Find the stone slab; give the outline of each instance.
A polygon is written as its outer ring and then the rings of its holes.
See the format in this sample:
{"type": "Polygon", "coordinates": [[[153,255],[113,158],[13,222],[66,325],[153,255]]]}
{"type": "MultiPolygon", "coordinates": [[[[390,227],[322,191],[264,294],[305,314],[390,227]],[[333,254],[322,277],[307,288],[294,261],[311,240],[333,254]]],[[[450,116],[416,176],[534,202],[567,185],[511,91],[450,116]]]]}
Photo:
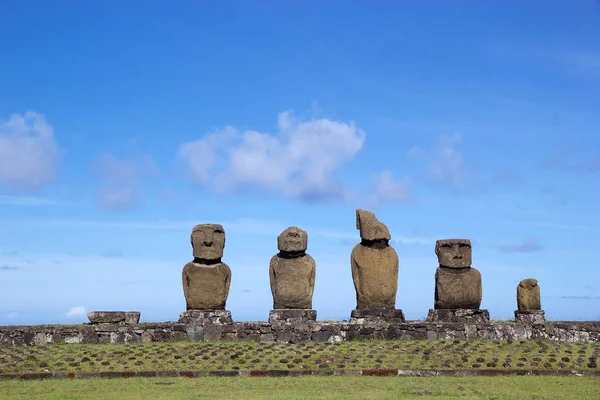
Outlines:
{"type": "Polygon", "coordinates": [[[269,314],[269,323],[298,323],[305,322],[316,321],[317,314],[316,310],[310,309],[272,309],[269,314]]]}
{"type": "Polygon", "coordinates": [[[188,310],[181,313],[180,314],[178,322],[184,324],[188,324],[203,325],[207,324],[216,325],[232,324],[233,322],[230,310],[188,310]]]}
{"type": "Polygon", "coordinates": [[[515,322],[519,323],[528,324],[543,324],[546,322],[545,313],[543,310],[531,310],[523,311],[515,310],[514,315],[515,313],[515,322]]]}
{"type": "Polygon", "coordinates": [[[141,313],[133,311],[92,311],[87,314],[88,318],[92,324],[118,324],[135,325],[139,323],[141,313]]]}
{"type": "Polygon", "coordinates": [[[485,309],[430,309],[426,321],[435,323],[440,322],[462,323],[479,324],[485,324],[489,323],[490,319],[489,311],[485,309]]]}
{"type": "Polygon", "coordinates": [[[353,323],[378,322],[405,322],[405,317],[401,309],[383,308],[365,308],[359,309],[352,310],[350,322],[353,323]]]}

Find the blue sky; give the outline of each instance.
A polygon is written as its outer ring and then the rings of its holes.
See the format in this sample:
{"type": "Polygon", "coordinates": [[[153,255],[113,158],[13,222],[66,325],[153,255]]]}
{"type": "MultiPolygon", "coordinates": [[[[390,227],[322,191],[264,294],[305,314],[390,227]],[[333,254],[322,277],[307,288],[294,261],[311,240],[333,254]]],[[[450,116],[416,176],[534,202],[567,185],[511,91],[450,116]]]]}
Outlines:
{"type": "Polygon", "coordinates": [[[144,321],[176,320],[185,307],[180,270],[193,257],[188,237],[195,223],[223,223],[227,237],[224,259],[233,272],[228,306],[235,320],[266,320],[272,305],[268,274],[269,258],[277,252],[276,236],[291,224],[307,230],[317,272],[313,305],[320,319],[347,319],[356,302],[348,256],[358,240],[354,209],[369,208],[389,227],[400,261],[397,303],[409,319],[424,318],[433,304],[436,239],[459,237],[473,241],[473,265],[483,273],[483,307],[496,319],[511,318],[516,305],[516,285],[523,278],[536,277],[541,288],[542,306],[550,320],[599,319],[600,289],[597,249],[600,238],[600,112],[600,2],[566,1],[296,1],[180,2],[148,1],[21,1],[0,3],[0,324],[85,323],[87,310],[138,310],[144,321]]]}

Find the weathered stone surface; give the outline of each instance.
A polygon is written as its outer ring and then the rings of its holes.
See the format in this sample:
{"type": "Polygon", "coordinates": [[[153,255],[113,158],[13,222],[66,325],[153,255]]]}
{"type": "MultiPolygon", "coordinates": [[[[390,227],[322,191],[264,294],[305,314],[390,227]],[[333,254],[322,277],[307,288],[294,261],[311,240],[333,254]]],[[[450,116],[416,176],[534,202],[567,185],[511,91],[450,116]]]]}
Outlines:
{"type": "Polygon", "coordinates": [[[194,225],[191,236],[191,243],[193,250],[193,257],[204,260],[216,260],[222,258],[225,245],[225,233],[222,225],[218,224],[199,224],[195,226],[194,225]]]}
{"type": "Polygon", "coordinates": [[[134,325],[139,323],[141,312],[125,311],[92,311],[87,314],[88,318],[92,324],[119,324],[134,325]]]}
{"type": "Polygon", "coordinates": [[[392,322],[396,323],[401,322],[405,322],[405,318],[402,310],[398,309],[388,308],[364,308],[362,309],[358,309],[352,310],[350,322],[353,323],[361,323],[384,322],[392,322]]]}
{"type": "Polygon", "coordinates": [[[182,280],[187,309],[208,310],[224,310],[229,292],[231,277],[231,269],[221,261],[225,244],[225,234],[222,226],[218,224],[201,224],[194,227],[191,236],[191,241],[193,249],[194,260],[185,265],[182,272],[182,280]]]}
{"type": "Polygon", "coordinates": [[[476,269],[471,267],[467,268],[453,268],[439,267],[436,272],[435,279],[435,296],[434,309],[479,309],[482,298],[482,292],[481,273],[476,269]]]}
{"type": "Polygon", "coordinates": [[[531,278],[522,280],[517,287],[517,299],[518,311],[541,310],[540,289],[537,279],[531,278]]]}
{"type": "Polygon", "coordinates": [[[472,263],[472,251],[470,239],[443,239],[436,241],[435,253],[438,258],[438,262],[440,266],[448,268],[457,268],[461,269],[470,267],[472,263]]]}
{"type": "Polygon", "coordinates": [[[195,335],[194,340],[249,340],[266,343],[275,342],[298,342],[308,340],[335,342],[350,340],[379,339],[409,340],[438,339],[457,339],[524,340],[541,338],[564,342],[600,341],[600,321],[556,322],[542,324],[502,323],[487,322],[487,310],[432,310],[432,322],[413,321],[401,323],[379,322],[366,322],[362,324],[343,322],[330,323],[308,322],[303,324],[254,322],[238,322],[227,324],[186,325],[177,323],[161,323],[130,326],[116,325],[83,325],[79,327],[65,326],[0,326],[0,346],[24,346],[42,345],[46,343],[81,343],[91,337],[94,330],[100,343],[112,343],[169,342],[183,340],[195,335]],[[456,321],[462,322],[444,322],[440,319],[456,321]],[[208,335],[203,335],[208,326],[208,335]],[[83,333],[82,328],[88,332],[83,333]]]}
{"type": "Polygon", "coordinates": [[[374,214],[368,211],[357,209],[356,214],[356,225],[360,232],[361,242],[354,247],[351,254],[351,261],[352,275],[357,298],[357,309],[368,308],[395,308],[395,304],[397,291],[399,262],[397,252],[388,244],[391,237],[387,226],[377,220],[374,214]]]}
{"type": "Polygon", "coordinates": [[[230,324],[233,322],[232,319],[231,312],[227,310],[188,310],[181,313],[178,322],[181,324],[190,324],[201,325],[210,324],[217,325],[230,324]]]}
{"type": "Polygon", "coordinates": [[[519,322],[525,324],[544,324],[546,321],[545,316],[545,312],[542,310],[526,310],[522,311],[517,309],[514,314],[515,314],[515,322],[519,322]]]}
{"type": "Polygon", "coordinates": [[[489,311],[480,309],[430,309],[427,318],[427,322],[435,322],[433,323],[442,322],[465,323],[474,324],[484,324],[489,323],[490,320],[489,311]]]}
{"type": "Polygon", "coordinates": [[[316,310],[308,309],[275,309],[270,311],[269,316],[269,323],[273,324],[280,323],[299,323],[312,322],[316,321],[317,314],[316,310]]]}
{"type": "Polygon", "coordinates": [[[313,258],[306,253],[307,245],[307,233],[296,227],[289,227],[278,236],[278,247],[280,252],[271,258],[269,269],[270,281],[274,309],[311,309],[314,289],[316,264],[313,258]]]}

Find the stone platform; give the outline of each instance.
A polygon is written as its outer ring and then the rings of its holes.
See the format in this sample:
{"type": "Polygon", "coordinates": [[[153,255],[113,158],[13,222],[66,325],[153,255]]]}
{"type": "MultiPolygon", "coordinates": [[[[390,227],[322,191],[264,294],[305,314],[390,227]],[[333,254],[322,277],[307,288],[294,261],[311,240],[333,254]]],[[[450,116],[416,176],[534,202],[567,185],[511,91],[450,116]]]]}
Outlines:
{"type": "Polygon", "coordinates": [[[89,320],[91,324],[116,324],[135,325],[139,323],[141,313],[137,312],[129,311],[131,312],[123,311],[92,311],[87,314],[89,320]]]}
{"type": "Polygon", "coordinates": [[[367,309],[358,309],[352,310],[350,322],[353,323],[378,323],[382,322],[395,323],[400,323],[405,322],[405,317],[401,309],[385,308],[369,308],[367,309]]]}
{"type": "Polygon", "coordinates": [[[269,314],[269,323],[273,324],[280,323],[295,323],[300,324],[310,322],[315,322],[317,314],[316,310],[310,309],[272,309],[269,314]]]}
{"type": "Polygon", "coordinates": [[[545,316],[545,312],[542,310],[533,310],[521,311],[517,310],[514,312],[515,316],[515,322],[519,323],[528,324],[542,324],[546,322],[545,316]]]}
{"type": "Polygon", "coordinates": [[[181,313],[178,321],[180,324],[197,325],[207,325],[205,324],[215,325],[232,324],[232,319],[231,312],[227,310],[188,310],[181,313]]]}
{"type": "Polygon", "coordinates": [[[490,319],[489,311],[484,309],[430,309],[426,321],[436,323],[440,322],[461,323],[484,324],[489,323],[490,319]]]}

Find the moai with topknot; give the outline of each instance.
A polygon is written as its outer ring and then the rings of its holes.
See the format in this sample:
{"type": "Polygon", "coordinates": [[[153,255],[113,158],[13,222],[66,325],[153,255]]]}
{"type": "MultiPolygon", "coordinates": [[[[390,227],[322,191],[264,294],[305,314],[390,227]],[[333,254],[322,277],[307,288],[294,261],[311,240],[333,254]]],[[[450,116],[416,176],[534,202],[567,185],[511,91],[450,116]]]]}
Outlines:
{"type": "Polygon", "coordinates": [[[395,308],[398,280],[399,261],[397,253],[389,244],[391,236],[387,226],[379,221],[373,213],[365,210],[356,209],[356,227],[360,232],[361,242],[354,247],[351,254],[351,267],[353,281],[356,293],[357,305],[351,314],[351,322],[358,322],[388,320],[404,321],[403,311],[395,308]]]}
{"type": "Polygon", "coordinates": [[[541,309],[540,288],[537,279],[529,278],[521,281],[517,287],[517,309],[515,312],[515,321],[527,324],[538,324],[545,323],[545,312],[541,309]]]}
{"type": "Polygon", "coordinates": [[[279,321],[295,321],[316,320],[316,311],[312,309],[312,300],[314,289],[316,266],[314,259],[307,253],[308,236],[307,232],[294,226],[286,228],[279,236],[277,240],[279,253],[271,257],[269,268],[270,284],[273,297],[273,308],[268,319],[272,322],[279,321]]]}
{"type": "Polygon", "coordinates": [[[471,266],[472,262],[472,249],[470,239],[445,239],[436,241],[435,252],[437,256],[439,265],[436,271],[435,278],[434,309],[430,310],[427,318],[428,322],[489,322],[489,314],[488,310],[479,310],[482,298],[482,281],[480,272],[471,266]]]}

